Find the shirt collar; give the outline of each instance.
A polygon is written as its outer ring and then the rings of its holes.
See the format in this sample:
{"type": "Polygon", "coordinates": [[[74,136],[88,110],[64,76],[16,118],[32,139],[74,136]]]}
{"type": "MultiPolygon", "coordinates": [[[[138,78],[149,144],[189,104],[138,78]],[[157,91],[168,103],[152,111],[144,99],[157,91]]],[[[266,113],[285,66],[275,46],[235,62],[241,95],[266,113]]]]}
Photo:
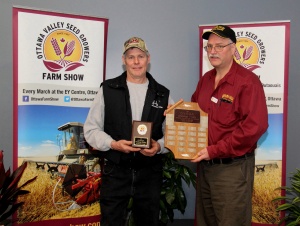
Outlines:
{"type": "MultiPolygon", "coordinates": [[[[235,60],[234,59],[231,67],[229,71],[224,77],[221,81],[224,82],[226,82],[230,84],[231,85],[233,85],[236,77],[236,73],[238,66],[238,62],[237,64],[235,60]]],[[[216,73],[216,69],[214,69],[216,68],[212,69],[212,73],[210,73],[210,79],[214,79],[212,80],[214,81],[216,73]]]]}

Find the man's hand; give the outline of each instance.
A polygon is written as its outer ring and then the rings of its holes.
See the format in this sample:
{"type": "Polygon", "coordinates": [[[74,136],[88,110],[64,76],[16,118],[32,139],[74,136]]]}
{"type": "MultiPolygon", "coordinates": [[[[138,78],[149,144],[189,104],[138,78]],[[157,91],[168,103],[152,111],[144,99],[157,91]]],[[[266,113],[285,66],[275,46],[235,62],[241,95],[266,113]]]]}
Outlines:
{"type": "Polygon", "coordinates": [[[150,157],[155,155],[156,153],[160,151],[161,148],[159,143],[152,139],[151,140],[151,148],[149,149],[143,149],[140,151],[143,155],[148,156],[150,157]]]}
{"type": "Polygon", "coordinates": [[[209,154],[208,153],[207,148],[205,148],[201,150],[193,157],[194,158],[190,161],[193,162],[200,162],[202,160],[210,160],[209,154]]]}
{"type": "Polygon", "coordinates": [[[132,145],[132,141],[122,140],[118,140],[120,141],[112,141],[111,143],[111,147],[114,151],[115,150],[126,153],[141,151],[141,148],[137,148],[130,146],[132,145]]]}

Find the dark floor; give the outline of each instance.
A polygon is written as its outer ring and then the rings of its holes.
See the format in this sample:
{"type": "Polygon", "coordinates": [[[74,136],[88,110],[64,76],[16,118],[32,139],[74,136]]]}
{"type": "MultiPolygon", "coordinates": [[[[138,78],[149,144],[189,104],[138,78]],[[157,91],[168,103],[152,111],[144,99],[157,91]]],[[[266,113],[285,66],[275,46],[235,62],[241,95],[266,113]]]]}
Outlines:
{"type": "Polygon", "coordinates": [[[194,226],[194,219],[175,219],[173,223],[168,223],[168,226],[194,226]]]}

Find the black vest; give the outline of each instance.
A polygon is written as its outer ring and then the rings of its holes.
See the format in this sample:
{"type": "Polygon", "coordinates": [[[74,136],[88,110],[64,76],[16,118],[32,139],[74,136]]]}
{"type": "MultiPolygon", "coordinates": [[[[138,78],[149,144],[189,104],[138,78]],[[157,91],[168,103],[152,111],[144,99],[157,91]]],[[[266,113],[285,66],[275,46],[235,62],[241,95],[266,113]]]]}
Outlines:
{"type": "MultiPolygon", "coordinates": [[[[104,131],[117,141],[122,139],[131,140],[132,128],[132,117],[129,92],[126,81],[126,72],[116,78],[107,80],[102,83],[105,107],[104,131]]],[[[155,81],[151,75],[148,72],[146,75],[149,81],[148,89],[147,91],[143,109],[141,121],[153,122],[152,135],[153,140],[157,140],[163,137],[162,126],[165,117],[163,114],[168,105],[169,94],[169,90],[155,81]]],[[[134,161],[144,165],[150,164],[157,159],[160,159],[162,155],[159,154],[152,157],[147,157],[139,153],[139,152],[127,154],[114,150],[103,152],[105,158],[110,160],[118,164],[121,161],[134,161]]]]}

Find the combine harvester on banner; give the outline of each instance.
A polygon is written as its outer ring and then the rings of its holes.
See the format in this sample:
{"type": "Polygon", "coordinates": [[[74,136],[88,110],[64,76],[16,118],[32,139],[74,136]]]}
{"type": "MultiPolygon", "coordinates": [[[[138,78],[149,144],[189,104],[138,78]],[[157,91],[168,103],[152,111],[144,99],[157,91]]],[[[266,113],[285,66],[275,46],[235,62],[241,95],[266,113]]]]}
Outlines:
{"type": "Polygon", "coordinates": [[[83,124],[79,122],[69,122],[58,127],[58,130],[62,132],[62,134],[58,136],[57,141],[60,148],[60,152],[55,162],[53,161],[35,161],[37,169],[45,169],[45,165],[47,165],[47,170],[50,174],[52,179],[56,179],[57,180],[52,193],[52,198],[55,208],[61,211],[66,211],[80,208],[84,205],[90,204],[99,200],[100,194],[99,190],[101,182],[101,168],[103,160],[95,155],[98,151],[94,150],[86,141],[83,134],[83,124]]]}

